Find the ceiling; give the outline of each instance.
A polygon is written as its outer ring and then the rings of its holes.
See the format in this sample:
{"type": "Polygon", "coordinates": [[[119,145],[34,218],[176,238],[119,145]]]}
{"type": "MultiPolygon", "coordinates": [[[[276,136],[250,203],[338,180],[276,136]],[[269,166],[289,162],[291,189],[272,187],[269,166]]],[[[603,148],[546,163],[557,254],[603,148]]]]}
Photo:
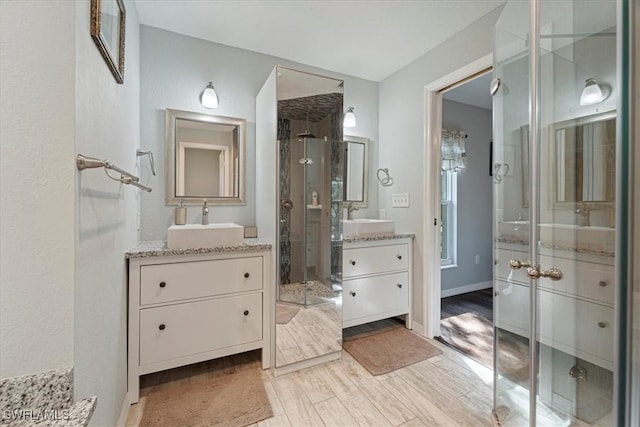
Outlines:
{"type": "Polygon", "coordinates": [[[135,0],[141,24],[155,27],[231,46],[271,55],[329,70],[374,81],[380,81],[409,64],[507,0],[425,0],[419,1],[393,0],[368,1],[336,0],[247,0],[241,1],[181,0],[135,0]]]}
{"type": "Polygon", "coordinates": [[[492,109],[492,98],[489,88],[493,73],[489,72],[452,89],[443,93],[443,98],[465,104],[471,105],[490,110],[492,109]]]}

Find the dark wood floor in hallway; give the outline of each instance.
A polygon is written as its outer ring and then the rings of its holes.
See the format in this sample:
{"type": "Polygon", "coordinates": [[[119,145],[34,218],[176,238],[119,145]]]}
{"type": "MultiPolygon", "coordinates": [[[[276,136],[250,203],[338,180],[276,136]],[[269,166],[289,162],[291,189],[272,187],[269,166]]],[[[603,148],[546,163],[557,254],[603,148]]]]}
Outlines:
{"type": "Polygon", "coordinates": [[[483,290],[467,293],[441,299],[441,319],[444,319],[466,313],[475,313],[490,321],[493,319],[493,310],[492,289],[485,289],[483,290]]]}

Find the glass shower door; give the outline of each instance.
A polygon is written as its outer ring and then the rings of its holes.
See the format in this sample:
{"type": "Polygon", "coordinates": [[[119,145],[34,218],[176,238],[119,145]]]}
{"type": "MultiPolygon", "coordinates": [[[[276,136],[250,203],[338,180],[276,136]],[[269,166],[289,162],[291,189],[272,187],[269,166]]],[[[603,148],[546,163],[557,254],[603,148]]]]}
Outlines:
{"type": "Polygon", "coordinates": [[[529,6],[526,2],[508,2],[494,29],[494,79],[492,83],[494,124],[492,176],[494,185],[494,280],[494,417],[503,425],[528,425],[530,409],[529,404],[530,396],[529,373],[530,300],[529,279],[519,271],[511,271],[509,264],[510,259],[529,259],[529,188],[526,179],[528,175],[529,93],[529,50],[528,46],[529,6]]]}
{"type": "Polygon", "coordinates": [[[494,273],[495,353],[494,414],[501,425],[569,425],[575,423],[612,425],[614,361],[615,278],[616,134],[616,98],[612,88],[616,87],[616,3],[608,1],[535,1],[530,2],[508,2],[496,26],[494,53],[494,73],[501,83],[494,97],[494,117],[495,265],[494,273]],[[594,99],[582,94],[593,90],[593,79],[600,82],[601,93],[594,99]]]}

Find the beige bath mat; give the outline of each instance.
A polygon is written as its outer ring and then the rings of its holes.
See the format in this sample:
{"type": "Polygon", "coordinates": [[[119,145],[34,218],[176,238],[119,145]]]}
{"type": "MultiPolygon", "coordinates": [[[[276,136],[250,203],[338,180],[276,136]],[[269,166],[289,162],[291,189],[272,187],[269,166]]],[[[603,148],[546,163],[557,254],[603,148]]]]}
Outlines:
{"type": "Polygon", "coordinates": [[[348,352],[364,367],[373,375],[381,375],[435,356],[443,352],[405,328],[397,328],[388,331],[350,340],[343,342],[343,348],[348,352]]]}
{"type": "Polygon", "coordinates": [[[138,405],[143,405],[139,427],[212,426],[239,427],[249,425],[274,416],[263,383],[260,369],[256,365],[255,369],[248,369],[222,375],[213,376],[207,373],[181,380],[176,383],[158,385],[141,399],[138,405]]]}

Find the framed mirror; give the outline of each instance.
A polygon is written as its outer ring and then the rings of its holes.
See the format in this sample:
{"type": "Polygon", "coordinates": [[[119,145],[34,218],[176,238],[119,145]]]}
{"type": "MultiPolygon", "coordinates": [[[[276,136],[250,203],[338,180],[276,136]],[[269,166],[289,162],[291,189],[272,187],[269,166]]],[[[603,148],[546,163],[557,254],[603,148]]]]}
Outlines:
{"type": "Polygon", "coordinates": [[[166,176],[165,197],[167,205],[178,205],[181,200],[186,205],[201,205],[205,199],[211,205],[244,205],[245,185],[245,144],[246,120],[238,118],[211,115],[171,109],[166,109],[166,176]]]}
{"type": "Polygon", "coordinates": [[[616,125],[615,112],[610,112],[557,123],[553,127],[552,143],[553,147],[549,152],[552,157],[551,162],[552,201],[557,208],[573,208],[577,203],[602,204],[612,204],[615,199],[615,179],[616,175],[615,162],[616,125]]]}
{"type": "Polygon", "coordinates": [[[345,181],[344,190],[344,202],[350,202],[357,207],[367,207],[368,199],[368,138],[344,135],[345,147],[345,153],[344,162],[345,168],[344,177],[345,181]]]}

